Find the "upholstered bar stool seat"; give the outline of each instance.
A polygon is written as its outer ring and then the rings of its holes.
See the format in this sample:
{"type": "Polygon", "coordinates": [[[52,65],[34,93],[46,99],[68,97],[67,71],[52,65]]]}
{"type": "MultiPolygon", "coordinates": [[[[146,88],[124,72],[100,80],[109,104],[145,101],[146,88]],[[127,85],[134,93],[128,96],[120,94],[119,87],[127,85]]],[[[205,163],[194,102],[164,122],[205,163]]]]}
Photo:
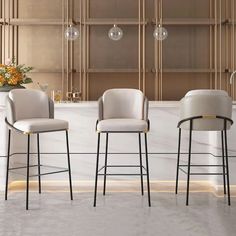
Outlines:
{"type": "Polygon", "coordinates": [[[13,170],[26,168],[26,208],[28,211],[29,193],[29,178],[32,177],[38,176],[39,192],[41,194],[41,177],[42,175],[62,173],[63,172],[68,172],[70,192],[70,197],[73,201],[72,184],[70,162],[69,144],[68,135],[68,131],[69,125],[67,121],[56,119],[54,119],[54,103],[44,92],[36,90],[22,89],[15,89],[11,91],[7,97],[6,102],[7,112],[6,123],[9,129],[8,134],[8,149],[7,160],[6,177],[5,198],[6,201],[8,197],[8,181],[9,171],[13,170]],[[50,132],[57,132],[58,131],[64,131],[66,135],[66,144],[67,156],[68,168],[62,170],[45,173],[41,173],[41,169],[40,154],[40,134],[50,132]],[[23,135],[27,136],[27,157],[26,166],[10,168],[10,157],[15,154],[10,155],[11,141],[11,131],[13,130],[23,135]],[[30,165],[31,158],[30,157],[30,140],[33,135],[37,137],[38,171],[38,175],[30,175],[29,167],[35,167],[35,165],[30,165]]]}
{"type": "Polygon", "coordinates": [[[45,132],[61,130],[65,130],[68,129],[69,126],[67,121],[55,119],[40,118],[38,118],[33,119],[25,119],[17,121],[13,124],[14,128],[26,133],[45,132]]]}
{"type": "Polygon", "coordinates": [[[232,100],[229,96],[226,91],[218,90],[194,90],[188,92],[185,97],[181,99],[180,110],[180,120],[178,124],[179,131],[178,152],[177,164],[176,187],[176,195],[178,191],[178,180],[179,170],[180,170],[187,174],[187,188],[186,205],[188,205],[189,197],[189,189],[190,175],[223,175],[224,193],[226,195],[226,186],[227,184],[228,202],[230,206],[230,195],[229,172],[228,158],[227,139],[227,129],[228,131],[233,123],[232,118],[232,100]],[[207,173],[201,173],[191,172],[191,168],[199,166],[191,164],[191,159],[192,131],[221,131],[222,161],[222,165],[199,165],[202,167],[204,166],[209,168],[212,167],[220,167],[221,172],[217,173],[211,171],[207,173]],[[179,164],[180,158],[181,130],[189,130],[189,142],[188,163],[187,165],[179,164]],[[184,170],[185,167],[188,170],[184,170]]]}
{"type": "Polygon", "coordinates": [[[127,132],[128,129],[131,132],[144,132],[148,131],[148,125],[147,121],[143,120],[135,119],[105,119],[107,120],[102,120],[98,122],[97,126],[97,130],[100,132],[127,132]]]}
{"type": "Polygon", "coordinates": [[[99,98],[98,105],[99,110],[98,119],[96,125],[96,130],[98,134],[97,157],[95,177],[94,203],[94,207],[96,204],[98,176],[102,175],[104,176],[103,191],[103,195],[105,195],[106,189],[106,177],[110,175],[125,175],[129,176],[140,175],[141,183],[141,194],[144,194],[143,178],[144,174],[147,178],[147,183],[148,203],[151,207],[149,173],[148,155],[147,144],[147,134],[149,130],[148,109],[148,100],[140,90],[134,89],[111,89],[104,92],[103,96],[99,98]],[[107,165],[108,153],[108,137],[109,133],[127,133],[138,134],[139,148],[139,157],[140,165],[107,165]],[[105,165],[101,168],[99,168],[100,149],[100,137],[104,132],[106,136],[105,157],[105,165]],[[125,168],[136,167],[140,168],[140,174],[132,173],[107,173],[107,168],[116,168],[116,167],[120,168],[121,167],[125,168]],[[141,134],[144,134],[145,144],[146,168],[143,167],[142,161],[141,138],[141,134]],[[104,170],[103,174],[100,172],[104,170]]]}

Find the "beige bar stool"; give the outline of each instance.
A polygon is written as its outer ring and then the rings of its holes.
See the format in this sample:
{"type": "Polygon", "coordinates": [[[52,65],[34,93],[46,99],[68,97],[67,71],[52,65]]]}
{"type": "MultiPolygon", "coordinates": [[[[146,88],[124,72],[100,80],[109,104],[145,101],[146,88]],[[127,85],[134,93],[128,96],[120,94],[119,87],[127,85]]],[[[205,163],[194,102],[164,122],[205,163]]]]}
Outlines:
{"type": "Polygon", "coordinates": [[[148,156],[147,143],[147,132],[149,131],[148,108],[148,101],[147,99],[140,90],[132,89],[110,89],[105,92],[98,102],[99,110],[99,117],[96,126],[96,130],[98,134],[97,155],[97,161],[96,165],[94,199],[94,207],[96,206],[97,186],[98,176],[103,175],[104,177],[103,195],[105,195],[106,187],[106,176],[111,175],[137,175],[135,174],[107,174],[107,167],[131,167],[130,165],[115,165],[107,165],[108,148],[108,133],[137,133],[139,140],[139,149],[140,165],[132,167],[136,167],[140,168],[141,186],[141,192],[143,196],[143,176],[146,175],[147,179],[148,203],[151,207],[150,193],[149,174],[148,156]],[[100,137],[101,133],[106,133],[105,165],[99,170],[100,137]],[[145,143],[146,168],[143,167],[142,162],[141,139],[141,134],[144,133],[145,143]],[[104,174],[100,174],[98,172],[104,169],[104,174]],[[146,170],[146,174],[143,173],[143,169],[146,170]]]}
{"type": "Polygon", "coordinates": [[[223,175],[224,190],[224,194],[226,194],[226,178],[227,180],[228,206],[230,204],[230,194],[229,171],[228,159],[227,136],[227,131],[233,123],[232,118],[232,99],[228,96],[227,92],[220,90],[192,90],[194,91],[189,91],[181,101],[180,110],[180,120],[178,124],[179,131],[178,150],[177,164],[176,185],[176,195],[178,192],[178,183],[179,169],[187,175],[187,186],[186,205],[190,204],[189,203],[189,189],[190,175],[223,175]],[[213,166],[217,166],[222,167],[222,173],[191,173],[191,167],[197,167],[198,165],[191,165],[191,155],[192,135],[192,131],[221,131],[222,153],[222,165],[201,165],[199,166],[206,166],[210,167],[213,166]],[[189,140],[188,165],[179,165],[180,159],[181,129],[189,131],[189,140]],[[187,167],[187,172],[183,169],[187,167]]]}
{"type": "Polygon", "coordinates": [[[44,92],[36,90],[20,89],[15,89],[10,91],[6,101],[7,113],[6,123],[7,123],[9,129],[8,136],[8,147],[7,160],[6,177],[5,196],[5,200],[7,200],[8,194],[8,181],[9,171],[14,169],[27,168],[26,189],[26,208],[28,211],[29,191],[29,178],[31,177],[38,176],[39,189],[39,193],[41,193],[41,175],[65,172],[69,172],[70,197],[73,201],[72,186],[71,174],[70,161],[69,146],[68,137],[68,122],[63,120],[54,119],[54,103],[44,92]],[[42,166],[40,163],[40,142],[39,144],[40,133],[52,132],[56,132],[59,131],[65,131],[66,135],[67,156],[68,162],[68,169],[53,172],[45,173],[41,174],[40,167],[42,166]],[[27,148],[27,163],[26,167],[13,168],[9,168],[10,154],[11,137],[11,133],[12,129],[16,131],[27,136],[28,141],[27,148]],[[29,168],[35,166],[30,164],[30,138],[32,134],[37,134],[37,142],[38,164],[38,175],[30,176],[29,172],[29,168]]]}

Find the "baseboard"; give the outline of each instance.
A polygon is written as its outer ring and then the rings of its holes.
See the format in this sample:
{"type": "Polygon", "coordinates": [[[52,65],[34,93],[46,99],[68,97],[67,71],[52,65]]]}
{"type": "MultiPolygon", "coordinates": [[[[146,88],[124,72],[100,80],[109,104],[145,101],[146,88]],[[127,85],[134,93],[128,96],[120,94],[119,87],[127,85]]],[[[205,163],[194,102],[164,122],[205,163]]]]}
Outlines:
{"type": "MultiPolygon", "coordinates": [[[[107,181],[107,191],[114,192],[136,192],[140,191],[140,181],[127,181],[107,181]]],[[[219,185],[215,186],[209,181],[190,181],[190,192],[209,192],[214,194],[217,196],[223,196],[223,186],[219,185]]],[[[68,181],[42,181],[42,191],[50,191],[61,192],[68,191],[68,181]]],[[[175,191],[175,181],[151,181],[151,191],[154,192],[170,192],[170,193],[175,191]]],[[[94,192],[94,181],[81,180],[79,181],[73,181],[73,192],[94,192]]],[[[18,191],[25,191],[25,181],[13,181],[9,186],[9,190],[17,192],[18,191]]],[[[30,191],[38,191],[38,181],[30,181],[30,191]]],[[[179,181],[179,192],[186,192],[186,181],[179,181]]],[[[236,196],[236,186],[231,184],[231,196],[236,196]]],[[[98,191],[102,190],[103,184],[101,180],[98,185],[98,191]]],[[[147,184],[144,182],[144,186],[147,184]]]]}

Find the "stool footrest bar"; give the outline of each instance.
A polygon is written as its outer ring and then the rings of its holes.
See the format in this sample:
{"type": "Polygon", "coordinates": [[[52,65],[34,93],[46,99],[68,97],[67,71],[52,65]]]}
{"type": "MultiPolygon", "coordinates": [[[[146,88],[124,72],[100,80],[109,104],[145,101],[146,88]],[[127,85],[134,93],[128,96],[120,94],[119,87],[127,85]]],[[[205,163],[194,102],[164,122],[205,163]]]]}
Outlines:
{"type": "MultiPolygon", "coordinates": [[[[108,176],[140,176],[140,174],[105,174],[108,176]]],[[[104,174],[97,174],[100,176],[104,176],[104,174]]],[[[142,174],[145,176],[146,176],[146,174],[142,174]]]]}
{"type": "MultiPolygon", "coordinates": [[[[195,165],[189,165],[192,167],[223,167],[223,165],[199,165],[195,164],[197,165],[193,164],[195,165]]],[[[188,165],[179,165],[179,167],[188,167],[188,165]]]]}
{"type": "Polygon", "coordinates": [[[35,177],[47,175],[61,173],[70,171],[68,169],[66,170],[64,170],[52,172],[43,173],[39,175],[37,174],[28,176],[31,177],[35,177]]]}

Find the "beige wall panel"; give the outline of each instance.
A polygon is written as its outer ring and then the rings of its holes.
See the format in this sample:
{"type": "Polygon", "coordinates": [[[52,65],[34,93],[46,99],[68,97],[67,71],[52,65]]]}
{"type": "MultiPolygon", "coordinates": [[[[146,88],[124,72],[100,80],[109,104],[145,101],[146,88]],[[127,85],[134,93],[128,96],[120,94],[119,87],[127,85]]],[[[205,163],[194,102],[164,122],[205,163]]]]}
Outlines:
{"type": "Polygon", "coordinates": [[[97,73],[95,74],[91,74],[90,77],[90,83],[89,81],[90,86],[89,89],[90,93],[89,100],[96,100],[102,95],[105,90],[113,88],[138,88],[138,75],[135,73],[121,73],[117,74],[113,73],[97,73]]]}
{"type": "Polygon", "coordinates": [[[74,18],[76,18],[76,19],[80,17],[80,13],[79,15],[80,11],[80,1],[83,1],[81,0],[73,0],[73,4],[72,9],[74,18]]]}
{"type": "Polygon", "coordinates": [[[90,30],[90,67],[93,68],[138,68],[138,31],[137,27],[133,26],[120,26],[122,29],[124,34],[123,38],[119,41],[114,41],[109,39],[108,34],[109,29],[113,26],[92,26],[90,30]]]}
{"type": "Polygon", "coordinates": [[[150,100],[155,100],[155,87],[154,74],[152,73],[147,73],[146,76],[146,94],[145,94],[148,98],[150,100]]]}
{"type": "Polygon", "coordinates": [[[138,0],[90,0],[90,17],[93,18],[138,18],[138,0]]]}
{"type": "Polygon", "coordinates": [[[80,39],[77,40],[73,42],[73,47],[72,52],[73,50],[72,54],[73,52],[73,61],[74,65],[73,68],[76,69],[77,72],[79,72],[80,64],[80,58],[81,60],[80,55],[81,55],[80,52],[80,39]]]}
{"type": "Polygon", "coordinates": [[[163,0],[163,17],[166,18],[208,18],[209,16],[209,0],[163,0]]]}
{"type": "Polygon", "coordinates": [[[33,83],[31,84],[27,84],[26,87],[28,88],[39,89],[38,82],[41,84],[48,84],[48,95],[50,95],[52,90],[61,90],[61,81],[62,77],[61,73],[30,73],[29,76],[33,79],[33,83]]]}
{"type": "Polygon", "coordinates": [[[183,26],[173,27],[167,26],[167,31],[168,29],[169,36],[163,43],[163,67],[166,68],[209,68],[209,27],[201,27],[183,26]]]}
{"type": "Polygon", "coordinates": [[[149,71],[154,68],[154,46],[155,40],[153,36],[154,26],[155,25],[148,25],[146,29],[146,56],[145,54],[146,62],[146,67],[148,70],[149,71]]]}
{"type": "Polygon", "coordinates": [[[165,73],[163,76],[163,100],[180,100],[189,90],[196,89],[205,89],[209,88],[209,75],[204,73],[165,73]]]}
{"type": "Polygon", "coordinates": [[[35,27],[27,26],[20,26],[19,29],[19,63],[22,63],[33,66],[37,70],[47,70],[54,71],[61,70],[62,66],[61,62],[62,52],[62,46],[61,27],[57,26],[49,26],[43,27],[39,26],[35,27]]]}
{"type": "Polygon", "coordinates": [[[19,2],[19,11],[18,9],[19,14],[19,18],[39,18],[54,19],[61,18],[62,16],[62,0],[18,0],[19,2]]]}

